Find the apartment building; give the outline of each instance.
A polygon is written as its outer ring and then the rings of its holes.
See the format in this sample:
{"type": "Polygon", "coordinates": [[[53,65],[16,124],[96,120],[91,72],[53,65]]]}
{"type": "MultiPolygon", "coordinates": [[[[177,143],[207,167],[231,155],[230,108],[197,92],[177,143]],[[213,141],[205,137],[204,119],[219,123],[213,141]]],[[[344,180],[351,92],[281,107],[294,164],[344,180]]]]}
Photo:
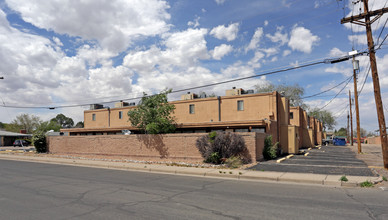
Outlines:
{"type": "MultiPolygon", "coordinates": [[[[233,88],[226,91],[225,96],[211,97],[201,97],[192,93],[188,93],[181,96],[181,100],[170,102],[175,105],[174,117],[177,123],[177,128],[176,133],[202,133],[214,131],[251,132],[256,132],[265,133],[273,136],[273,142],[279,142],[284,153],[297,153],[300,147],[309,146],[304,139],[308,136],[310,143],[315,142],[317,133],[313,129],[319,126],[319,122],[314,119],[307,120],[307,114],[302,108],[290,108],[288,100],[277,92],[267,93],[254,93],[252,89],[246,91],[240,88],[233,88]],[[311,132],[306,132],[308,124],[311,128],[311,132]]],[[[138,133],[137,128],[131,126],[127,112],[136,107],[133,103],[120,102],[115,104],[115,108],[104,108],[100,105],[95,105],[91,106],[91,110],[84,111],[84,128],[63,129],[62,131],[69,132],[69,136],[80,135],[107,135],[122,134],[123,131],[131,131],[131,133],[138,133]]]]}

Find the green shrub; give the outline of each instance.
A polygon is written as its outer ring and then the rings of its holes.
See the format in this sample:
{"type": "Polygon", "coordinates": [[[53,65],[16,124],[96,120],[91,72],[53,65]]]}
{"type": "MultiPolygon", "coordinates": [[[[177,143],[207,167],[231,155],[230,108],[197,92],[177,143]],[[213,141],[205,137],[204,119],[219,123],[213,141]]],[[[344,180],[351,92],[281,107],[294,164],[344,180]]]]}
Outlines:
{"type": "Polygon", "coordinates": [[[360,186],[363,187],[372,187],[375,185],[371,182],[369,181],[365,181],[361,183],[360,186]]]}
{"type": "Polygon", "coordinates": [[[346,176],[342,176],[340,179],[340,181],[347,182],[348,180],[346,176]]]}
{"type": "Polygon", "coordinates": [[[204,161],[208,163],[212,163],[219,164],[226,161],[229,158],[233,157],[237,157],[241,159],[243,163],[248,163],[251,161],[243,137],[239,134],[234,133],[230,132],[212,132],[207,135],[199,137],[196,142],[196,146],[205,160],[204,161]]]}
{"type": "Polygon", "coordinates": [[[382,177],[383,181],[387,181],[387,177],[383,176],[382,177]]]}
{"type": "Polygon", "coordinates": [[[216,152],[212,153],[209,157],[208,156],[205,160],[206,163],[209,163],[220,164],[221,160],[221,158],[218,152],[216,152]]]}
{"type": "Polygon", "coordinates": [[[47,151],[47,146],[46,137],[44,133],[42,132],[37,132],[33,135],[32,140],[32,141],[36,149],[36,152],[41,153],[46,153],[47,151]]]}
{"type": "Polygon", "coordinates": [[[279,143],[272,144],[272,136],[270,135],[265,138],[264,142],[263,157],[267,160],[275,159],[277,157],[278,151],[278,145],[279,143]]]}

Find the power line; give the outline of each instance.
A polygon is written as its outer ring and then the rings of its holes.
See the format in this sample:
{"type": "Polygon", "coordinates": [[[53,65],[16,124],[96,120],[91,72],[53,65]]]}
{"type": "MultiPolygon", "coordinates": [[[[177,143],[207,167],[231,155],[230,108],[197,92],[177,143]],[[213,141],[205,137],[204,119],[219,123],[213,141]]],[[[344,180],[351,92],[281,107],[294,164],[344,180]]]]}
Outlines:
{"type": "Polygon", "coordinates": [[[346,79],[340,83],[332,87],[331,88],[321,92],[308,96],[303,97],[300,99],[304,99],[314,97],[327,92],[332,90],[342,84],[348,81],[352,78],[352,76],[346,79]]]}
{"type": "Polygon", "coordinates": [[[349,83],[353,77],[353,76],[349,78],[349,79],[343,88],[329,101],[326,105],[319,109],[320,110],[324,109],[326,107],[335,99],[336,99],[337,96],[341,93],[342,93],[342,92],[346,87],[349,83]]]}
{"type": "MultiPolygon", "coordinates": [[[[335,61],[337,59],[331,59],[329,60],[327,59],[325,60],[296,66],[278,70],[260,74],[258,74],[251,76],[234,79],[208,84],[206,85],[196,86],[189,88],[174,90],[170,93],[176,93],[191,90],[197,89],[214,86],[243,80],[254,78],[262,76],[270,75],[274,74],[288,71],[307,67],[315,65],[329,62],[334,60],[335,61]]],[[[5,106],[3,105],[0,107],[15,108],[40,109],[53,109],[60,108],[77,107],[89,105],[95,103],[88,103],[86,104],[76,104],[72,105],[54,106],[36,106],[32,107],[20,106],[11,106],[9,105],[5,106]]],[[[99,104],[104,104],[121,101],[127,101],[134,100],[142,98],[143,97],[134,97],[136,98],[131,98],[115,100],[107,101],[103,102],[99,102],[99,104]]]]}

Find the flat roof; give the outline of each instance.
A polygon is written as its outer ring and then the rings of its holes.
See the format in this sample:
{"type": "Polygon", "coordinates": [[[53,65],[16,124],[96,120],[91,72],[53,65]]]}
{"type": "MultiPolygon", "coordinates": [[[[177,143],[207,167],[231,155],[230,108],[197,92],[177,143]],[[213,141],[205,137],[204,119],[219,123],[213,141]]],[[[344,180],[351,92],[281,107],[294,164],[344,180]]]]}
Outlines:
{"type": "Polygon", "coordinates": [[[31,134],[25,134],[12,132],[1,130],[0,131],[0,136],[6,136],[21,137],[30,137],[33,135],[31,134]]]}

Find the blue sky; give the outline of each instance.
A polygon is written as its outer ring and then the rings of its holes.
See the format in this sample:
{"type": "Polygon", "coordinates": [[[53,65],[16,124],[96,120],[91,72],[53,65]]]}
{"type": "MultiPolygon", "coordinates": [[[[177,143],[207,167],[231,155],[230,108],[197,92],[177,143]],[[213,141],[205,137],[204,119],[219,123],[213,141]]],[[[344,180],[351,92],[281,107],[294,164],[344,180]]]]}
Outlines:
{"type": "MultiPolygon", "coordinates": [[[[341,25],[340,21],[342,17],[359,13],[360,4],[354,4],[350,1],[322,0],[277,0],[271,1],[233,0],[90,0],[80,1],[0,0],[0,60],[0,73],[5,79],[0,81],[0,96],[3,107],[0,107],[0,121],[9,122],[21,113],[36,114],[46,121],[60,112],[79,121],[83,120],[83,111],[88,108],[87,104],[139,97],[144,93],[156,93],[167,87],[175,90],[264,73],[276,69],[290,67],[345,55],[353,49],[363,50],[367,48],[364,27],[356,25],[341,25]],[[52,110],[35,108],[5,108],[4,106],[39,107],[78,105],[82,106],[52,110]]],[[[257,78],[192,91],[224,95],[224,90],[234,86],[252,90],[256,85],[273,84],[298,84],[304,88],[306,96],[321,92],[345,80],[352,74],[352,64],[348,61],[336,64],[323,64],[257,78]]],[[[342,88],[344,84],[323,95],[304,100],[311,108],[324,106],[337,117],[337,129],[346,126],[346,120],[349,88],[353,93],[353,81],[334,100],[329,102],[342,88]]],[[[370,131],[378,129],[372,82],[369,74],[360,96],[361,126],[370,131]]],[[[388,66],[387,41],[377,52],[378,65],[383,101],[388,103],[388,66]]],[[[375,43],[384,39],[388,32],[384,27],[388,15],[385,15],[373,24],[375,43]]],[[[359,58],[361,66],[358,87],[362,86],[367,73],[368,57],[363,55],[359,58]]],[[[386,0],[369,0],[371,10],[384,7],[386,0]]],[[[181,94],[175,94],[169,98],[176,101],[181,94]]]]}

